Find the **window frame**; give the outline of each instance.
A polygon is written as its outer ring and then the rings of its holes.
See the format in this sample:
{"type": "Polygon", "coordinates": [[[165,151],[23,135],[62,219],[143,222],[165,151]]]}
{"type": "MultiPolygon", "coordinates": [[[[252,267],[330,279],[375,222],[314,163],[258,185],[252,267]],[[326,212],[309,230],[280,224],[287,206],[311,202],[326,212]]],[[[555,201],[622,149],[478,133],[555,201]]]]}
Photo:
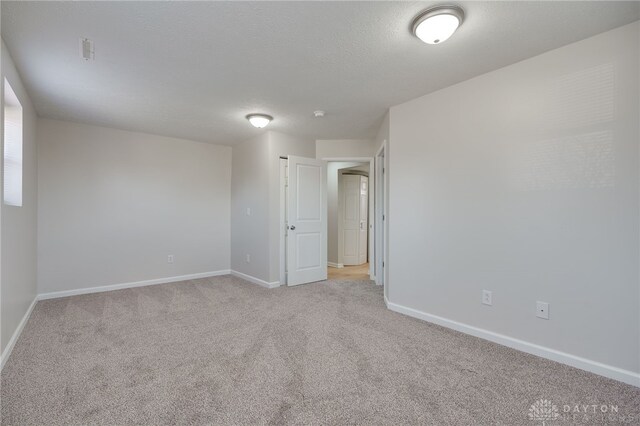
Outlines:
{"type": "Polygon", "coordinates": [[[23,108],[16,94],[6,76],[3,80],[3,183],[3,204],[7,206],[22,207],[23,203],[23,152],[24,148],[23,121],[23,108]]]}

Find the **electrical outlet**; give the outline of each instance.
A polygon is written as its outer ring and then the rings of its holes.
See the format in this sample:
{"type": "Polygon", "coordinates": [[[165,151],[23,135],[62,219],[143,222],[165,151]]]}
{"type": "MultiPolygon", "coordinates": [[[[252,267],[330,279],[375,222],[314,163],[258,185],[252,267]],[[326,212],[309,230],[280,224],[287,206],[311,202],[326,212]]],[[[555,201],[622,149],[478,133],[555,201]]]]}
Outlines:
{"type": "Polygon", "coordinates": [[[251,261],[251,256],[250,254],[246,254],[246,263],[250,263],[251,261]]]}
{"type": "Polygon", "coordinates": [[[492,304],[492,292],[488,290],[483,290],[482,295],[482,302],[483,304],[491,306],[492,304]]]}
{"type": "Polygon", "coordinates": [[[167,259],[167,263],[174,263],[174,255],[168,255],[167,259]]]}
{"type": "Polygon", "coordinates": [[[536,308],[536,316],[543,319],[549,319],[549,304],[546,302],[537,301],[536,308]]]}

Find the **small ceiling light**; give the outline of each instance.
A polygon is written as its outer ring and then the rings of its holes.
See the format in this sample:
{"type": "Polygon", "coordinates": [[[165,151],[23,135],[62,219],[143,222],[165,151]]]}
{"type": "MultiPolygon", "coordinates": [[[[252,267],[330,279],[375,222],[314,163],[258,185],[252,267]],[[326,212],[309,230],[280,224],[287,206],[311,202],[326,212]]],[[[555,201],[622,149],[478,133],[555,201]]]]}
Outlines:
{"type": "Polygon", "coordinates": [[[255,127],[258,128],[263,128],[269,124],[273,119],[274,118],[270,116],[265,114],[250,114],[246,116],[247,120],[255,127]]]}
{"type": "Polygon", "coordinates": [[[317,118],[324,117],[325,115],[325,111],[319,110],[315,111],[314,112],[314,116],[317,118]]]}
{"type": "Polygon", "coordinates": [[[431,44],[438,44],[448,39],[464,21],[464,12],[460,7],[454,6],[437,6],[427,9],[416,17],[413,22],[412,27],[413,34],[426,43],[431,44]]]}

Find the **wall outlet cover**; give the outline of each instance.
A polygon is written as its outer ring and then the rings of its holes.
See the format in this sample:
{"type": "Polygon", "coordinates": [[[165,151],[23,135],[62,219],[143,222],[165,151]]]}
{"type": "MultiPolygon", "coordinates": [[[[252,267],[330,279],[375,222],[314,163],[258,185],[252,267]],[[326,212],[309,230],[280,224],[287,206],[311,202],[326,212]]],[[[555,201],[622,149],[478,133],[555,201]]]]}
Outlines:
{"type": "Polygon", "coordinates": [[[537,301],[536,308],[536,316],[543,319],[549,319],[549,304],[546,302],[537,301]]]}

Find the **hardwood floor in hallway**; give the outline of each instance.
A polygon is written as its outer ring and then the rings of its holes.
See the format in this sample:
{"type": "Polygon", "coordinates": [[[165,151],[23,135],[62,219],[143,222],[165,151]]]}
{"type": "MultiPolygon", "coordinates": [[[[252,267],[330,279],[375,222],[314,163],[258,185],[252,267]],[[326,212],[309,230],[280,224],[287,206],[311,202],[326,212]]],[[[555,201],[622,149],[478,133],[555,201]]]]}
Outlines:
{"type": "Polygon", "coordinates": [[[328,279],[341,280],[369,280],[369,262],[364,264],[355,266],[347,266],[340,268],[328,267],[328,279]]]}

